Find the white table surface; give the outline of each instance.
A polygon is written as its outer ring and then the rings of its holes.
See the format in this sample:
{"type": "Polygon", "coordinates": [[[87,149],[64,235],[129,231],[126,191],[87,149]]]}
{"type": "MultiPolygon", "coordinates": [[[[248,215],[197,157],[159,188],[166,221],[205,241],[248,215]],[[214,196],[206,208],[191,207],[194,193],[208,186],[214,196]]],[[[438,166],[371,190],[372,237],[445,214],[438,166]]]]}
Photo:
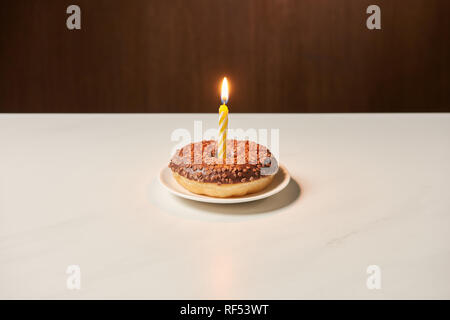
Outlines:
{"type": "Polygon", "coordinates": [[[203,299],[277,299],[356,298],[369,299],[450,298],[450,114],[302,114],[230,114],[230,128],[280,128],[280,159],[294,179],[282,193],[259,202],[231,205],[214,205],[183,200],[169,194],[158,184],[157,176],[161,168],[167,165],[174,142],[169,138],[174,129],[183,127],[193,132],[194,120],[203,120],[203,129],[216,127],[216,114],[54,115],[4,115],[0,116],[0,298],[51,298],[74,299],[86,298],[203,299]],[[81,290],[67,290],[66,267],[75,264],[81,267],[81,290]],[[368,265],[378,265],[381,270],[381,290],[369,290],[366,285],[368,265]]]}

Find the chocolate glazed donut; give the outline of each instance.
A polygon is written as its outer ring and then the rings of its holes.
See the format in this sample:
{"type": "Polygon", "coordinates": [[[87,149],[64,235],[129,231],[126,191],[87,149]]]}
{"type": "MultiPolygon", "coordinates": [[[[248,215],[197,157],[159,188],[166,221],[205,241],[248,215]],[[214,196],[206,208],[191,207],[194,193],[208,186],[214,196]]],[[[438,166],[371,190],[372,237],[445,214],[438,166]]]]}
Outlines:
{"type": "Polygon", "coordinates": [[[251,193],[257,192],[265,188],[272,180],[278,169],[278,164],[276,159],[267,148],[254,142],[243,140],[227,140],[227,157],[224,162],[216,157],[217,147],[215,139],[204,141],[189,144],[176,152],[169,164],[175,178],[180,185],[192,192],[217,197],[225,197],[240,196],[251,193]]]}

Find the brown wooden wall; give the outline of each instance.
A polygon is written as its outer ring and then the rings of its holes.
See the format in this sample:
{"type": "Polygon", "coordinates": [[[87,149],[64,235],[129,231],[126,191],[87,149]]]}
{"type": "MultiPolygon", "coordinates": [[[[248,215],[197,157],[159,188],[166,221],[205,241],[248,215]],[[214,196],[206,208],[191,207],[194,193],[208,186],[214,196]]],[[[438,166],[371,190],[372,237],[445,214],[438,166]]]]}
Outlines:
{"type": "Polygon", "coordinates": [[[231,88],[230,112],[378,112],[401,111],[450,111],[450,0],[127,0],[2,0],[0,6],[0,112],[217,112],[221,77],[228,76],[231,88]],[[77,3],[82,9],[82,30],[70,32],[66,27],[66,7],[77,3]],[[366,27],[366,7],[377,3],[382,9],[382,30],[369,31],[366,27]]]}

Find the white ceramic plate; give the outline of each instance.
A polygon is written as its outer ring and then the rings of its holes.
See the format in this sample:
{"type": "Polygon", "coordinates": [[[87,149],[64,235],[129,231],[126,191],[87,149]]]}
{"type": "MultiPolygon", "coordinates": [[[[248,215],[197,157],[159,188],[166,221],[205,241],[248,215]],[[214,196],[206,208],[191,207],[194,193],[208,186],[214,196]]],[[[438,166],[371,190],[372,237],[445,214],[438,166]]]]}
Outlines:
{"type": "Polygon", "coordinates": [[[266,198],[279,192],[287,186],[290,180],[290,175],[284,166],[280,165],[279,169],[271,183],[263,190],[259,192],[239,197],[225,198],[219,198],[195,194],[185,189],[180,185],[176,181],[173,177],[171,169],[165,166],[160,172],[159,181],[163,187],[173,194],[184,198],[196,201],[212,203],[221,203],[226,204],[248,202],[266,198]]]}

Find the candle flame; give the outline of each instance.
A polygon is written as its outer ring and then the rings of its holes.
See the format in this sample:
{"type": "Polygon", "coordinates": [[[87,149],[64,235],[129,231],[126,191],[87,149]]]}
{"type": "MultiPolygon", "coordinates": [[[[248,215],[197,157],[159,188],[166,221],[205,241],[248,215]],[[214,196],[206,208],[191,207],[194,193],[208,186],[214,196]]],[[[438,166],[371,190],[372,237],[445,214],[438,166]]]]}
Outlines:
{"type": "Polygon", "coordinates": [[[226,104],[228,101],[228,84],[227,79],[225,76],[222,83],[221,95],[221,99],[223,104],[226,104]]]}

